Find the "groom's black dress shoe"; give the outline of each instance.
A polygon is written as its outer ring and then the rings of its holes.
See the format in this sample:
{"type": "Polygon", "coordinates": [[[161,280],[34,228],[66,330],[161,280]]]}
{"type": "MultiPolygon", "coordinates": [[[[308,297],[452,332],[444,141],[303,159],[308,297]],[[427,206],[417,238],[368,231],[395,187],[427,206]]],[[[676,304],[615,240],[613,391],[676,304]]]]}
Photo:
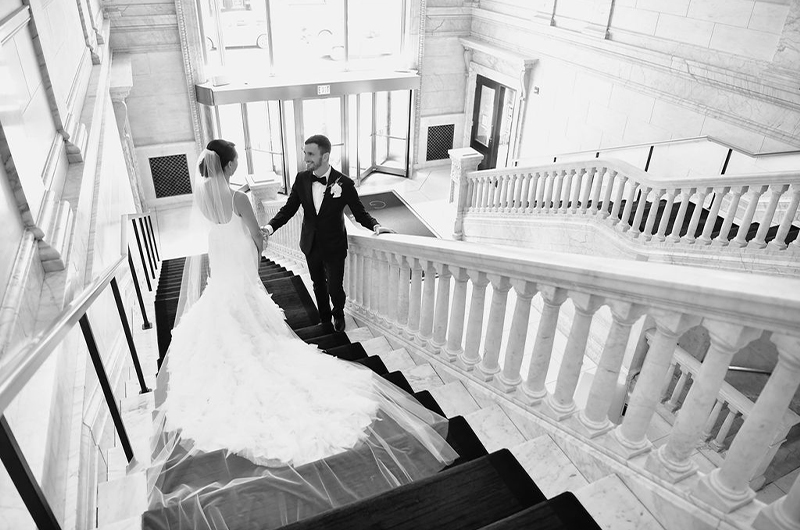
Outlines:
{"type": "Polygon", "coordinates": [[[342,317],[338,317],[334,316],[334,321],[333,328],[334,326],[334,331],[339,332],[343,332],[345,329],[345,321],[343,315],[342,317]]]}

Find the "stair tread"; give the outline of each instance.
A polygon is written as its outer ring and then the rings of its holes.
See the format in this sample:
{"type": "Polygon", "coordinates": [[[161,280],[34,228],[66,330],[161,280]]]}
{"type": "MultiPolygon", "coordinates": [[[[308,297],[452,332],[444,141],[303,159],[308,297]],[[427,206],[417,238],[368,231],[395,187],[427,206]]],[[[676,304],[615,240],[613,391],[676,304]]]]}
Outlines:
{"type": "Polygon", "coordinates": [[[583,506],[571,492],[565,492],[553,498],[483,527],[482,530],[515,530],[521,528],[534,528],[538,530],[600,530],[600,526],[592,518],[583,506]]]}
{"type": "Polygon", "coordinates": [[[98,526],[108,525],[115,522],[132,517],[136,517],[145,511],[147,507],[147,482],[144,472],[138,472],[118,479],[98,484],[98,526]]]}
{"type": "Polygon", "coordinates": [[[612,474],[595,481],[575,491],[575,495],[595,521],[603,528],[612,528],[616,530],[663,530],[663,528],[654,517],[622,481],[618,476],[612,474]]]}

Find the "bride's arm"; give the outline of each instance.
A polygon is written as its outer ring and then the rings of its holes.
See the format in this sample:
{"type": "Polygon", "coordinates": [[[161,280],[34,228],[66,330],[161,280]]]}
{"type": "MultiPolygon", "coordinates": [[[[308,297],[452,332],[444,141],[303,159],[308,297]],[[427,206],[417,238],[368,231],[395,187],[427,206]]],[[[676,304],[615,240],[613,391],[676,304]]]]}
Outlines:
{"type": "Polygon", "coordinates": [[[245,193],[237,190],[234,194],[234,202],[237,211],[244,221],[258,250],[259,256],[263,251],[263,235],[257,221],[251,204],[245,193]]]}

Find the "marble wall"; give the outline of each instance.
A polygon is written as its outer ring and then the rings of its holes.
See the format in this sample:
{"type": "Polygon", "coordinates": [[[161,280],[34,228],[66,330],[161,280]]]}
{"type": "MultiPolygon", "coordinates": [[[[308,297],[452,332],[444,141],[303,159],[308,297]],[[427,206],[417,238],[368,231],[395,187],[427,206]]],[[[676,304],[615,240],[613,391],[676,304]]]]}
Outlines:
{"type": "Polygon", "coordinates": [[[4,227],[0,232],[0,249],[4,249],[0,257],[0,301],[4,297],[7,284],[12,272],[16,255],[16,249],[19,245],[23,230],[23,226],[4,168],[0,164],[0,226],[4,227]]]}

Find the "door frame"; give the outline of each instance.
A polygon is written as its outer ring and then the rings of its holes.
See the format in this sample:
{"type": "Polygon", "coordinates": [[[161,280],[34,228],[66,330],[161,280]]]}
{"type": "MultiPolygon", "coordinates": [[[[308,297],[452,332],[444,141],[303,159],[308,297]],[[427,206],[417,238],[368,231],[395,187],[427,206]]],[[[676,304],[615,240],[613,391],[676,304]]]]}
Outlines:
{"type": "Polygon", "coordinates": [[[488,145],[482,145],[486,148],[486,153],[478,168],[479,169],[495,169],[497,161],[500,133],[504,112],[503,104],[505,100],[505,96],[506,90],[510,88],[494,80],[478,74],[476,77],[476,85],[473,103],[473,108],[472,127],[470,133],[470,141],[468,145],[479,152],[482,150],[474,146],[477,141],[478,123],[480,112],[480,104],[483,96],[479,96],[479,91],[485,86],[494,90],[491,121],[492,120],[491,133],[488,139],[488,145]]]}

